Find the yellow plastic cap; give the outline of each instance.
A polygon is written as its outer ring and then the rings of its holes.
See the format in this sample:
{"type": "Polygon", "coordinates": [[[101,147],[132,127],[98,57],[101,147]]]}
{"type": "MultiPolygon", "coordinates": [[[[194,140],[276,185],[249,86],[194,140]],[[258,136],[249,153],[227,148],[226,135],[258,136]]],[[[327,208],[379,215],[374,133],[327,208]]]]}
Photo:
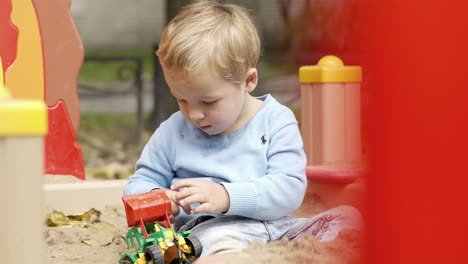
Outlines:
{"type": "Polygon", "coordinates": [[[0,136],[13,136],[36,135],[45,135],[48,129],[47,110],[45,103],[41,101],[23,100],[10,98],[10,99],[0,98],[0,136]]]}
{"type": "Polygon", "coordinates": [[[336,56],[331,55],[327,55],[320,59],[317,65],[309,66],[304,66],[300,67],[299,72],[299,79],[300,83],[335,83],[362,82],[362,68],[359,66],[345,66],[342,60],[336,56]]]}

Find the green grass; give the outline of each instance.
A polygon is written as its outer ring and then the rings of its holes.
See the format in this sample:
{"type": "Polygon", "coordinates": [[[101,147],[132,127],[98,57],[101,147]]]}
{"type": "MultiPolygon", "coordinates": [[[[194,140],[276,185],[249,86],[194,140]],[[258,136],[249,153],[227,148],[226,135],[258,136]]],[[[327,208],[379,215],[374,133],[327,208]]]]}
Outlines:
{"type": "Polygon", "coordinates": [[[81,113],[80,124],[80,129],[79,133],[80,137],[86,137],[87,141],[91,139],[101,141],[105,145],[108,140],[119,141],[123,144],[127,145],[131,145],[135,143],[136,131],[136,117],[134,113],[98,112],[100,113],[81,113]]]}
{"type": "MultiPolygon", "coordinates": [[[[133,144],[136,136],[137,119],[135,113],[131,112],[82,112],[80,118],[80,124],[79,135],[97,137],[95,138],[100,138],[104,141],[111,140],[115,140],[122,141],[126,144],[133,144]]],[[[149,139],[147,133],[151,133],[154,131],[144,131],[143,140],[149,139]]],[[[145,121],[150,118],[151,112],[145,113],[143,117],[145,121]]]]}
{"type": "Polygon", "coordinates": [[[93,130],[97,130],[100,132],[105,132],[110,130],[116,132],[115,130],[116,128],[123,129],[131,129],[135,127],[136,121],[136,116],[134,113],[120,112],[109,112],[87,113],[81,113],[80,130],[84,130],[86,131],[93,130]]]}
{"type": "MultiPolygon", "coordinates": [[[[140,151],[136,143],[136,116],[134,113],[102,112],[97,113],[82,113],[79,132],[77,141],[81,146],[86,163],[98,157],[108,160],[131,160],[138,156],[140,151]]],[[[144,132],[142,140],[146,142],[149,136],[148,132],[144,132]]]]}
{"type": "MultiPolygon", "coordinates": [[[[122,65],[135,65],[124,62],[109,62],[89,61],[85,61],[81,69],[79,77],[79,82],[83,84],[104,84],[119,81],[118,70],[122,65]]],[[[105,50],[89,50],[85,51],[85,57],[107,57],[126,56],[139,57],[143,58],[143,71],[142,78],[147,80],[152,79],[153,73],[153,62],[155,55],[153,50],[149,49],[134,49],[116,50],[109,49],[105,50]]],[[[128,77],[129,73],[124,75],[128,77]]]]}

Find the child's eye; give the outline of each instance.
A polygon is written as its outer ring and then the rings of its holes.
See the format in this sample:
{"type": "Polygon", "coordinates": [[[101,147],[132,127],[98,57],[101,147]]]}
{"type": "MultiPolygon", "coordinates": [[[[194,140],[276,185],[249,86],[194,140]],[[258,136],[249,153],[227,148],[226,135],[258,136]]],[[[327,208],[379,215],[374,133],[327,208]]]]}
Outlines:
{"type": "Polygon", "coordinates": [[[215,103],[219,101],[220,100],[215,100],[211,101],[202,101],[204,104],[209,105],[215,104],[215,103]]]}

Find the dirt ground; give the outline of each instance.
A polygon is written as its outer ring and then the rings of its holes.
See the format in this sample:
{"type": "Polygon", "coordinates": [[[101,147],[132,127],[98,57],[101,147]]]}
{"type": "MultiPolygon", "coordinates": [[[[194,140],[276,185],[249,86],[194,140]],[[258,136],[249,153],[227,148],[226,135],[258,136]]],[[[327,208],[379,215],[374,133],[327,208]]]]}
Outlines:
{"type": "MultiPolygon", "coordinates": [[[[127,229],[125,213],[123,206],[107,206],[102,210],[99,218],[95,218],[85,222],[58,227],[46,227],[45,236],[47,264],[98,264],[117,263],[121,253],[127,250],[124,239],[127,229]]],[[[257,263],[267,263],[271,264],[292,263],[362,263],[361,259],[363,236],[360,231],[352,230],[343,230],[335,240],[328,242],[320,242],[312,236],[305,236],[293,242],[289,242],[285,240],[277,241],[266,244],[254,243],[242,252],[230,255],[221,262],[214,261],[209,263],[224,263],[228,264],[241,263],[252,263],[252,259],[257,263]]],[[[319,197],[307,192],[304,204],[294,215],[298,217],[307,217],[326,210],[319,197]]],[[[48,179],[48,183],[54,180],[48,179]]]]}

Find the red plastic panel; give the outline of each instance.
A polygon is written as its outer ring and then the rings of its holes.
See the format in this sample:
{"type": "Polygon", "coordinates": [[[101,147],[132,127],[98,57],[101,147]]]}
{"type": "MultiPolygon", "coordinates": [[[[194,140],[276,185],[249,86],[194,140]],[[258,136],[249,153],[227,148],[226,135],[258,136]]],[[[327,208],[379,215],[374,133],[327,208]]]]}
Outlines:
{"type": "Polygon", "coordinates": [[[368,264],[445,263],[468,263],[468,253],[466,239],[468,235],[468,197],[467,193],[468,179],[468,91],[467,86],[468,36],[467,1],[409,1],[405,0],[385,1],[364,0],[363,10],[369,19],[359,29],[363,37],[363,68],[368,81],[367,86],[370,92],[368,98],[370,103],[369,110],[370,164],[368,181],[369,203],[366,233],[368,237],[368,264]]]}
{"type": "Polygon", "coordinates": [[[80,120],[80,112],[77,88],[77,81],[84,56],[84,50],[77,30],[70,13],[70,0],[33,0],[37,15],[42,37],[44,57],[45,91],[45,101],[48,106],[52,106],[59,100],[63,100],[66,105],[69,117],[73,125],[75,132],[78,133],[80,120]]]}
{"type": "Polygon", "coordinates": [[[127,222],[129,227],[135,226],[139,225],[141,219],[145,223],[153,222],[158,221],[163,221],[169,224],[168,217],[171,213],[171,202],[163,190],[155,190],[153,191],[135,195],[126,196],[122,197],[127,217],[127,222]]]}
{"type": "Polygon", "coordinates": [[[62,100],[59,100],[56,105],[49,107],[48,113],[49,123],[49,132],[45,138],[45,156],[46,160],[45,169],[45,174],[72,175],[82,180],[85,180],[84,163],[80,146],[76,141],[76,135],[64,103],[62,100]]]}
{"type": "Polygon", "coordinates": [[[340,171],[329,169],[327,169],[322,166],[307,166],[306,169],[306,174],[308,179],[312,181],[317,182],[337,184],[346,184],[351,183],[363,176],[364,172],[362,171],[340,171]]]}
{"type": "Polygon", "coordinates": [[[17,52],[18,29],[13,25],[10,18],[12,10],[12,5],[11,0],[0,0],[0,30],[1,34],[0,47],[0,55],[2,62],[4,74],[8,68],[15,60],[17,52]]]}

